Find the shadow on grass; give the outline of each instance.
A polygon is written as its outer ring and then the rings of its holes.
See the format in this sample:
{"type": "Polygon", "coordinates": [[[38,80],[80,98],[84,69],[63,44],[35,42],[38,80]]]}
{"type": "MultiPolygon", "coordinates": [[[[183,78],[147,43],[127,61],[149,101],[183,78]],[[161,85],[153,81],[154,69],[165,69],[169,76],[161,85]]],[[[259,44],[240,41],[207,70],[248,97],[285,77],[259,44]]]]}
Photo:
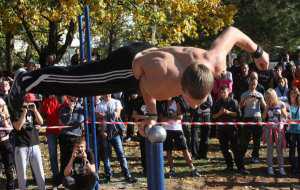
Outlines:
{"type": "Polygon", "coordinates": [[[274,179],[273,182],[267,182],[267,183],[263,181],[256,181],[256,179],[258,176],[253,177],[253,179],[246,182],[242,182],[238,181],[237,176],[227,176],[225,180],[221,181],[205,181],[205,183],[207,186],[214,187],[226,187],[223,189],[231,189],[234,187],[241,187],[250,186],[256,188],[262,189],[267,188],[290,188],[295,185],[299,185],[300,183],[300,182],[294,183],[282,181],[277,180],[280,179],[275,177],[272,179],[274,179]]]}

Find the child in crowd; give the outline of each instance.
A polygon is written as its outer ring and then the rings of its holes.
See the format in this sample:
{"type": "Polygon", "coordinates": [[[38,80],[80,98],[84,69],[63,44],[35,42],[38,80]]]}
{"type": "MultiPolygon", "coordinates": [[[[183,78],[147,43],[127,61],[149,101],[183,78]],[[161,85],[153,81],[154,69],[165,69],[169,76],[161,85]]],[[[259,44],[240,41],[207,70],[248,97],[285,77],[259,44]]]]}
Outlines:
{"type": "MultiPolygon", "coordinates": [[[[285,170],[284,169],[284,164],[283,151],[285,142],[284,129],[284,125],[282,124],[277,124],[270,126],[266,126],[264,129],[264,134],[265,140],[267,143],[267,163],[268,167],[267,172],[270,175],[274,175],[273,164],[273,145],[275,141],[276,146],[277,156],[279,167],[279,171],[280,175],[285,176],[286,174],[285,170]]],[[[288,114],[286,110],[285,104],[281,101],[279,99],[274,89],[268,89],[265,94],[265,98],[267,106],[263,114],[263,118],[267,121],[272,122],[281,122],[285,120],[287,118],[288,114]]]]}
{"type": "MultiPolygon", "coordinates": [[[[292,124],[288,127],[289,139],[289,158],[291,163],[292,169],[292,173],[295,174],[299,173],[299,167],[300,159],[299,155],[300,151],[300,125],[298,124],[292,124]],[[296,157],[296,149],[297,147],[297,151],[298,157],[296,157]]],[[[289,96],[290,110],[290,114],[291,120],[300,120],[300,93],[298,89],[294,88],[290,91],[289,96]]]]}

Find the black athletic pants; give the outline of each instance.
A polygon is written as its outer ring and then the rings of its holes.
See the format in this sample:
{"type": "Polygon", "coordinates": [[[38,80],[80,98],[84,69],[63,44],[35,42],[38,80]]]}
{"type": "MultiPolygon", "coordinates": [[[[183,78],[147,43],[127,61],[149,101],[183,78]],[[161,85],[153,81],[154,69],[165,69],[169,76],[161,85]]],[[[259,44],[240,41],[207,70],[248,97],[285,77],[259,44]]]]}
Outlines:
{"type": "MultiPolygon", "coordinates": [[[[208,147],[208,143],[210,132],[210,126],[205,126],[203,125],[201,126],[196,125],[191,127],[191,150],[193,157],[197,158],[198,159],[203,158],[207,158],[208,147]]],[[[194,119],[191,121],[194,122],[206,122],[210,121],[210,114],[206,115],[197,115],[197,117],[194,116],[194,119]]]]}
{"type": "Polygon", "coordinates": [[[150,48],[150,44],[142,42],[136,42],[126,46],[122,47],[114,51],[105,59],[98,63],[88,64],[83,64],[75,66],[64,67],[58,66],[52,66],[27,73],[22,76],[23,86],[26,92],[31,92],[40,94],[44,94],[67,95],[81,97],[98,95],[124,91],[136,91],[138,88],[138,80],[134,77],[132,69],[132,62],[136,54],[141,51],[150,48]]]}
{"type": "MultiPolygon", "coordinates": [[[[242,153],[244,158],[246,155],[247,150],[252,136],[253,143],[252,158],[257,158],[258,160],[259,156],[260,145],[262,134],[262,128],[261,126],[253,125],[246,125],[241,127],[241,139],[242,153]]],[[[248,122],[260,122],[263,120],[260,118],[244,118],[243,121],[248,122]]]]}
{"type": "Polygon", "coordinates": [[[11,189],[15,189],[14,184],[14,155],[13,148],[10,142],[10,140],[0,141],[0,152],[2,161],[4,165],[5,172],[6,178],[6,189],[11,190],[11,189]]]}

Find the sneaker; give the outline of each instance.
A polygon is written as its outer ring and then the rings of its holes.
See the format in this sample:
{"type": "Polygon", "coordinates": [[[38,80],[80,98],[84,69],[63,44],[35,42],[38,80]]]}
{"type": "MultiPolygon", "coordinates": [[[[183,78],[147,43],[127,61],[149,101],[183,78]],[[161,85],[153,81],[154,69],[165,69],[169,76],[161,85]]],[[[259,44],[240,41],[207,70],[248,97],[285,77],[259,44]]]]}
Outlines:
{"type": "Polygon", "coordinates": [[[274,172],[273,167],[268,167],[267,171],[268,175],[274,175],[274,172]]]}
{"type": "Polygon", "coordinates": [[[174,178],[176,175],[175,170],[171,169],[169,172],[169,178],[174,178]]]}
{"type": "Polygon", "coordinates": [[[9,106],[11,110],[15,111],[19,111],[21,109],[23,102],[23,98],[25,94],[25,90],[23,89],[22,88],[22,83],[21,79],[25,72],[27,71],[23,68],[19,68],[15,73],[14,81],[9,93],[8,102],[8,106],[9,106]]]}
{"type": "Polygon", "coordinates": [[[137,181],[137,179],[135,177],[131,176],[126,176],[125,179],[126,182],[131,183],[136,183],[137,181]]]}
{"type": "Polygon", "coordinates": [[[279,170],[280,175],[282,176],[286,176],[286,173],[283,167],[282,166],[279,170]]]}
{"type": "Polygon", "coordinates": [[[260,160],[257,158],[253,157],[251,160],[251,163],[256,163],[254,164],[260,163],[260,160]]]}

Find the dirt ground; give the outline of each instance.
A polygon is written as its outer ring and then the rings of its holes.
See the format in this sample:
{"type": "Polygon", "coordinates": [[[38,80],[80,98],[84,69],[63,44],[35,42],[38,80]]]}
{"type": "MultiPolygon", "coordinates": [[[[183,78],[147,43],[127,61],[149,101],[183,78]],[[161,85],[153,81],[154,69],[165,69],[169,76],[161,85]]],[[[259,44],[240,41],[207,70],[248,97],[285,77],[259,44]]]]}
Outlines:
{"type": "MultiPolygon", "coordinates": [[[[202,177],[193,178],[189,176],[189,169],[182,158],[181,153],[176,153],[176,159],[175,163],[177,176],[171,179],[165,178],[165,184],[166,190],[189,190],[212,189],[255,189],[259,190],[280,189],[300,189],[300,177],[291,175],[290,169],[287,158],[288,154],[288,149],[285,150],[287,176],[283,177],[276,175],[271,177],[266,174],[266,147],[263,145],[260,152],[262,160],[260,164],[252,164],[247,161],[246,166],[250,173],[249,175],[241,175],[234,173],[227,173],[223,171],[226,167],[216,139],[210,140],[208,160],[194,160],[194,164],[202,174],[202,177]]],[[[139,181],[135,184],[128,184],[124,182],[120,169],[118,161],[113,159],[112,164],[114,175],[110,184],[100,184],[100,190],[118,190],[122,189],[131,190],[142,190],[147,189],[147,181],[142,175],[142,170],[140,160],[140,154],[137,142],[132,141],[125,144],[125,149],[130,169],[132,173],[139,181]]],[[[47,189],[52,189],[50,182],[51,175],[50,168],[50,163],[45,138],[42,137],[40,146],[43,154],[43,163],[46,176],[47,189]]],[[[28,174],[28,189],[37,189],[29,171],[28,174]]],[[[5,189],[5,178],[2,171],[0,179],[0,189],[5,189]]],[[[101,162],[100,171],[100,178],[103,178],[103,165],[101,162]]],[[[115,154],[112,155],[115,159],[115,154]]],[[[250,154],[251,150],[247,152],[250,154]]]]}

